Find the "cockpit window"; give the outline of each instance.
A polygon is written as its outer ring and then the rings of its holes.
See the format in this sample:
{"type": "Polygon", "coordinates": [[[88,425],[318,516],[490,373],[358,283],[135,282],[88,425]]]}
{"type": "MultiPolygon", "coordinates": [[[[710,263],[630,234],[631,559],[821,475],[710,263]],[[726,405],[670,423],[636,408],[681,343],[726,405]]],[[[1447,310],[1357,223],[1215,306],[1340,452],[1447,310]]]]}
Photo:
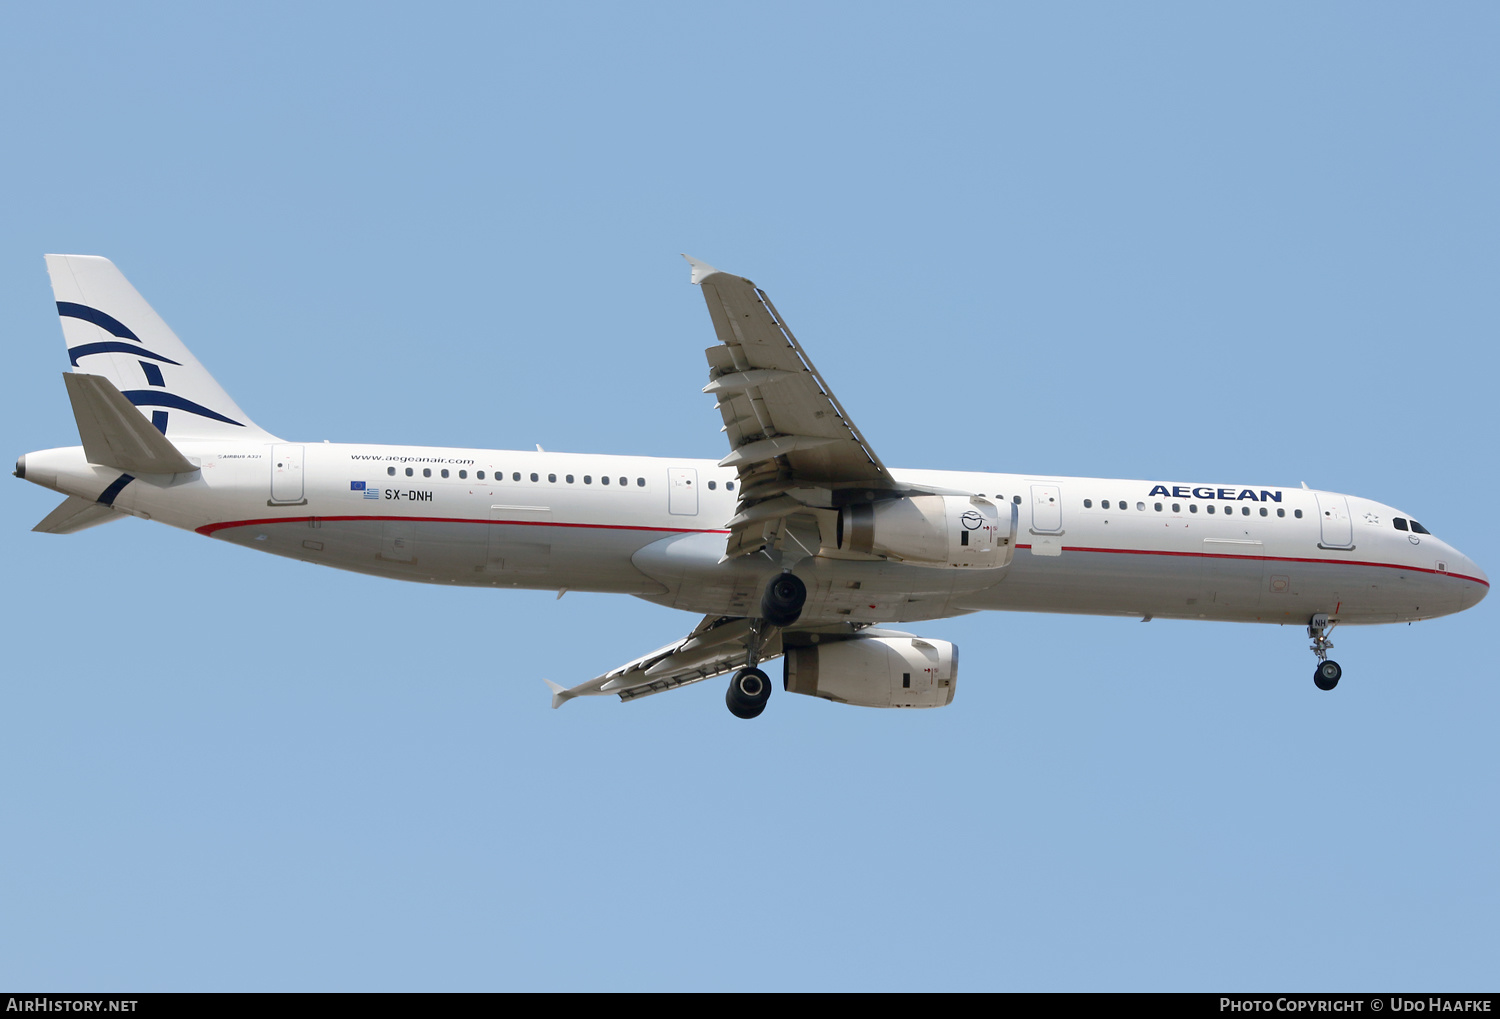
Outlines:
{"type": "Polygon", "coordinates": [[[1419,534],[1430,534],[1430,532],[1422,525],[1413,519],[1410,523],[1412,531],[1419,534]]]}
{"type": "Polygon", "coordinates": [[[1404,518],[1396,517],[1392,519],[1395,529],[1402,531],[1408,530],[1408,521],[1404,518]]]}

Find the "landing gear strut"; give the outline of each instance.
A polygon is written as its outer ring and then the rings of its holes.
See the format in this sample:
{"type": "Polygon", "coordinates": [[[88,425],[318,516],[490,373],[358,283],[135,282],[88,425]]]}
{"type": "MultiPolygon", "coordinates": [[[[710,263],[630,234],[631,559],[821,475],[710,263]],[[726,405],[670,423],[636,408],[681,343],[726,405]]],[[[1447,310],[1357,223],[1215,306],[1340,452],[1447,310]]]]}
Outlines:
{"type": "Polygon", "coordinates": [[[757,667],[761,645],[763,620],[756,619],[751,621],[751,628],[746,641],[746,666],[733,674],[726,695],[726,704],[731,713],[742,719],[753,719],[763,712],[771,693],[771,684],[768,676],[757,667]]]}
{"type": "Polygon", "coordinates": [[[763,712],[771,692],[771,683],[768,676],[758,668],[763,629],[767,626],[782,628],[793,624],[799,617],[806,600],[806,587],[802,580],[789,572],[785,572],[770,580],[763,594],[760,617],[753,619],[747,641],[746,666],[733,674],[726,695],[726,706],[738,718],[748,719],[756,717],[763,712]]]}
{"type": "Polygon", "coordinates": [[[1336,687],[1341,678],[1342,670],[1338,663],[1327,658],[1327,651],[1334,646],[1326,636],[1337,624],[1330,624],[1327,613],[1319,613],[1312,617],[1308,626],[1308,634],[1313,642],[1310,647],[1320,661],[1313,676],[1315,684],[1320,690],[1329,691],[1336,687]]]}

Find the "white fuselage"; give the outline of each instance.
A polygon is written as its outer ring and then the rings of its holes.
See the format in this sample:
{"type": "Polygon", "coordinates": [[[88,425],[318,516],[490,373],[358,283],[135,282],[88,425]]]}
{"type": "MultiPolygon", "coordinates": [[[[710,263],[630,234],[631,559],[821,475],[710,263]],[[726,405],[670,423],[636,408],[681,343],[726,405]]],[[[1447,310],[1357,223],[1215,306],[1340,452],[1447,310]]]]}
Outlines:
{"type": "MultiPolygon", "coordinates": [[[[735,471],[706,460],[348,444],[247,443],[184,440],[178,446],[201,469],[193,474],[142,476],[121,485],[121,470],[87,464],[81,446],[27,454],[21,465],[27,480],[88,500],[111,498],[114,509],[272,553],[354,571],[426,583],[626,593],[705,615],[751,616],[766,579],[780,567],[764,555],[722,562],[727,522],[736,512],[735,471]]],[[[804,621],[903,622],[991,609],[1108,614],[1304,624],[1316,612],[1349,624],[1415,620],[1461,611],[1485,597],[1489,581],[1472,561],[1435,536],[1395,528],[1401,511],[1361,498],[1295,488],[898,470],[891,472],[902,483],[973,493],[1016,508],[1015,558],[1002,570],[953,569],[841,555],[825,526],[824,552],[797,565],[809,589],[804,621]]]]}

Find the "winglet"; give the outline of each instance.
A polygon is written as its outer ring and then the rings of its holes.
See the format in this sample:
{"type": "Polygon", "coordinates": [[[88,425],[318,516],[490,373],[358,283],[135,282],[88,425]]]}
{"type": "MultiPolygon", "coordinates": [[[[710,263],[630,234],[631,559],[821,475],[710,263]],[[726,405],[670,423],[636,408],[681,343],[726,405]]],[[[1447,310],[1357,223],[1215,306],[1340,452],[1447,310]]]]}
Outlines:
{"type": "Polygon", "coordinates": [[[708,277],[721,272],[705,262],[684,254],[682,256],[689,262],[692,268],[690,282],[695,285],[700,284],[708,277]]]}
{"type": "Polygon", "coordinates": [[[553,695],[551,705],[552,709],[557,709],[565,702],[571,698],[571,696],[566,688],[550,680],[544,679],[544,681],[551,691],[553,695]]]}

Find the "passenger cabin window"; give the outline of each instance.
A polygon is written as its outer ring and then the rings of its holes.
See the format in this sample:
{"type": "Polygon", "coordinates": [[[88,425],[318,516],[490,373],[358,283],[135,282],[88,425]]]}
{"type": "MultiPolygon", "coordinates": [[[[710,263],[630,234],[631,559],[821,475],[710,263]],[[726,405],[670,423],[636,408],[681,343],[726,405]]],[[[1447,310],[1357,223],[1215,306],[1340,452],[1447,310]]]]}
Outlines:
{"type": "Polygon", "coordinates": [[[556,473],[549,473],[548,476],[549,483],[555,483],[557,479],[556,473]]]}
{"type": "Polygon", "coordinates": [[[443,469],[439,472],[442,478],[449,478],[450,474],[449,469],[443,469]]]}
{"type": "Polygon", "coordinates": [[[430,478],[432,475],[431,468],[423,468],[423,478],[430,478]]]}
{"type": "Polygon", "coordinates": [[[1303,511],[1300,509],[1296,509],[1294,512],[1294,517],[1299,519],[1303,517],[1303,511]]]}
{"type": "Polygon", "coordinates": [[[709,490],[716,490],[716,482],[712,480],[708,481],[708,486],[709,490]]]}
{"type": "Polygon", "coordinates": [[[389,476],[394,476],[396,472],[395,466],[390,466],[392,467],[388,467],[387,472],[389,476]]]}
{"type": "Polygon", "coordinates": [[[610,478],[607,476],[601,476],[600,481],[601,485],[610,485],[610,478]]]}
{"type": "Polygon", "coordinates": [[[1093,504],[1091,499],[1085,499],[1083,504],[1085,508],[1092,508],[1093,504]]]}
{"type": "Polygon", "coordinates": [[[1110,508],[1110,500],[1101,500],[1101,508],[1107,510],[1110,508]]]}
{"type": "Polygon", "coordinates": [[[637,477],[637,483],[638,487],[644,487],[646,483],[644,477],[637,477]]]}
{"type": "Polygon", "coordinates": [[[414,476],[414,469],[409,467],[405,469],[405,475],[409,477],[414,476]]]}

